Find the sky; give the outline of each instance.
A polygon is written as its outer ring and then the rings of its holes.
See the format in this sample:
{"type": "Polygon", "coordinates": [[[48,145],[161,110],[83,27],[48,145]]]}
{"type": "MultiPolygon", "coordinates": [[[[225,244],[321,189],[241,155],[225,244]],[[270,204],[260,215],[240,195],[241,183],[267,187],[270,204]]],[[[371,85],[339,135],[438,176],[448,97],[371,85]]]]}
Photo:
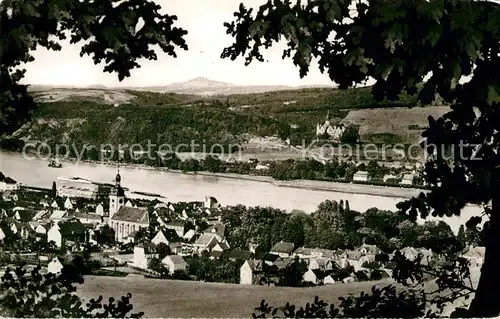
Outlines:
{"type": "MultiPolygon", "coordinates": [[[[281,59],[284,43],[280,43],[267,50],[262,50],[268,62],[255,61],[249,66],[245,67],[242,58],[235,61],[219,58],[224,47],[229,46],[233,39],[226,33],[222,23],[232,21],[234,11],[238,10],[239,0],[154,0],[162,7],[162,11],[178,15],[177,25],[189,31],[186,40],[190,51],[177,50],[178,58],[171,57],[158,50],[158,61],[140,61],[141,68],[132,70],[131,77],[119,82],[117,75],[103,72],[103,65],[95,65],[89,56],[79,57],[80,46],[62,42],[62,51],[48,51],[42,48],[34,52],[35,61],[26,65],[26,78],[21,82],[32,84],[82,86],[98,84],[109,86],[156,86],[186,81],[196,77],[206,77],[210,79],[241,85],[285,85],[296,86],[303,85],[332,84],[327,75],[322,75],[314,61],[309,75],[300,80],[299,72],[290,59],[286,60],[281,59]]],[[[267,0],[244,0],[245,5],[255,7],[264,4],[267,0]]]]}

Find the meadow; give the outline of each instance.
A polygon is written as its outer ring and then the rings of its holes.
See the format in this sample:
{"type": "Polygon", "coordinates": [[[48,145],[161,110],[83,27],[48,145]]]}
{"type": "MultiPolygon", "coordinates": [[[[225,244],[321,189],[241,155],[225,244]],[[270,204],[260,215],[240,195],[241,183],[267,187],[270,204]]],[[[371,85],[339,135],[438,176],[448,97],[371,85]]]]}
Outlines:
{"type": "Polygon", "coordinates": [[[86,276],[84,284],[77,290],[80,296],[87,300],[103,295],[104,299],[111,297],[120,297],[128,292],[132,293],[132,302],[134,306],[134,311],[144,311],[146,317],[205,317],[248,318],[263,298],[271,305],[276,307],[283,306],[288,302],[303,306],[308,302],[312,302],[317,295],[328,302],[337,301],[339,296],[346,296],[351,293],[357,295],[362,291],[369,292],[373,285],[386,285],[391,281],[342,283],[329,286],[302,288],[255,286],[187,281],[148,279],[139,276],[117,277],[102,277],[86,276]]]}

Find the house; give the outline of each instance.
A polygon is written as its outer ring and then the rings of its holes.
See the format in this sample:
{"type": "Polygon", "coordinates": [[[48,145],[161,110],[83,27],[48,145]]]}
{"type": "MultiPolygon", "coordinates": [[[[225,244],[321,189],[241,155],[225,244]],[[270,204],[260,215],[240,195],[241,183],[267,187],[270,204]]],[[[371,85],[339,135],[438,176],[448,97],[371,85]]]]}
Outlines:
{"type": "Polygon", "coordinates": [[[240,284],[245,285],[256,285],[260,284],[260,281],[262,277],[263,266],[263,262],[261,260],[249,259],[251,260],[246,260],[240,268],[240,284]]]}
{"type": "Polygon", "coordinates": [[[383,182],[386,183],[390,181],[395,181],[399,180],[398,176],[391,174],[385,174],[383,178],[383,182]]]}
{"type": "Polygon", "coordinates": [[[364,244],[362,245],[355,250],[359,252],[363,255],[376,255],[383,254],[383,251],[375,245],[372,245],[364,244]]]}
{"type": "Polygon", "coordinates": [[[363,256],[361,252],[357,251],[346,250],[344,251],[339,251],[337,254],[337,263],[341,268],[345,268],[349,266],[353,266],[356,270],[357,269],[362,266],[359,262],[360,258],[363,256]]]}
{"type": "Polygon", "coordinates": [[[368,182],[369,180],[368,172],[366,171],[357,171],[353,176],[353,181],[358,182],[368,182]]]}
{"type": "Polygon", "coordinates": [[[187,240],[191,240],[194,237],[196,233],[194,229],[191,229],[185,233],[185,234],[181,237],[187,240]]]}
{"type": "Polygon", "coordinates": [[[278,269],[282,269],[286,267],[287,264],[285,259],[276,254],[268,253],[263,256],[262,261],[268,266],[274,266],[278,268],[278,269]]]}
{"type": "Polygon", "coordinates": [[[209,209],[218,208],[220,205],[215,197],[210,196],[206,196],[203,203],[203,207],[209,209]]]}
{"type": "Polygon", "coordinates": [[[104,216],[92,213],[88,213],[75,211],[76,212],[72,214],[71,218],[73,218],[78,219],[81,223],[86,224],[90,224],[94,225],[103,224],[104,222],[104,216]]]}
{"type": "Polygon", "coordinates": [[[161,214],[157,212],[159,211],[158,210],[154,210],[152,213],[152,214],[156,219],[156,220],[159,224],[162,227],[166,225],[166,224],[161,214]]]}
{"type": "Polygon", "coordinates": [[[62,210],[55,209],[50,216],[49,219],[55,222],[58,222],[67,217],[67,212],[62,210]]]}
{"type": "Polygon", "coordinates": [[[54,200],[51,205],[51,208],[58,209],[60,208],[57,202],[54,200]]]}
{"type": "Polygon", "coordinates": [[[159,202],[161,203],[157,203],[154,207],[155,210],[161,208],[168,208],[167,204],[163,202],[159,202]]]}
{"type": "Polygon", "coordinates": [[[335,284],[335,281],[331,275],[327,275],[323,280],[323,283],[324,285],[335,284]]]}
{"type": "Polygon", "coordinates": [[[168,270],[169,270],[169,274],[171,275],[176,271],[186,271],[187,265],[185,261],[181,256],[177,255],[168,255],[161,261],[163,265],[165,265],[168,270]]]}
{"type": "Polygon", "coordinates": [[[49,205],[46,199],[42,199],[40,202],[40,205],[45,208],[47,208],[49,205]]]}
{"type": "Polygon", "coordinates": [[[218,241],[223,241],[225,236],[225,225],[221,223],[215,223],[203,231],[203,234],[206,234],[215,235],[218,241]]]}
{"type": "Polygon", "coordinates": [[[47,267],[47,271],[50,273],[55,274],[59,274],[63,268],[63,260],[59,257],[54,257],[49,263],[47,267]]]}
{"type": "Polygon", "coordinates": [[[149,216],[147,208],[137,208],[131,207],[121,206],[116,213],[112,214],[109,220],[110,227],[115,230],[116,240],[122,242],[127,238],[129,234],[139,230],[140,228],[149,227],[149,216]]]}
{"type": "Polygon", "coordinates": [[[479,246],[475,247],[471,245],[463,252],[462,257],[466,259],[470,262],[470,266],[473,267],[481,267],[484,261],[485,251],[485,247],[479,246]]]}
{"type": "Polygon", "coordinates": [[[318,269],[321,270],[325,271],[326,270],[332,270],[333,268],[333,263],[331,260],[324,258],[313,258],[315,259],[311,259],[308,265],[308,268],[312,270],[318,269]]]}
{"type": "Polygon", "coordinates": [[[180,238],[182,238],[184,234],[184,230],[185,226],[183,222],[172,222],[164,225],[165,228],[174,230],[180,238]]]}
{"type": "Polygon", "coordinates": [[[232,261],[247,260],[249,260],[253,255],[253,253],[249,251],[239,250],[231,250],[228,255],[228,259],[232,261]]]}
{"type": "Polygon", "coordinates": [[[414,184],[415,175],[413,174],[404,174],[401,183],[400,181],[400,185],[403,185],[410,186],[414,184]]]}
{"type": "Polygon", "coordinates": [[[324,271],[317,269],[309,269],[304,273],[303,277],[303,281],[305,282],[309,282],[314,284],[318,284],[323,283],[323,280],[325,276],[326,275],[324,271]]]}
{"type": "Polygon", "coordinates": [[[95,213],[96,214],[102,216],[104,216],[105,215],[104,210],[104,208],[102,204],[100,203],[96,206],[95,213]]]}
{"type": "Polygon", "coordinates": [[[226,251],[230,249],[229,244],[228,246],[227,242],[221,242],[217,241],[217,243],[212,247],[211,252],[215,252],[214,251],[218,252],[222,252],[226,251]]]}
{"type": "Polygon", "coordinates": [[[130,208],[134,207],[131,201],[129,201],[131,200],[127,201],[125,205],[126,207],[130,207],[130,208]]]}
{"type": "Polygon", "coordinates": [[[76,220],[70,221],[57,223],[52,226],[47,233],[47,242],[53,241],[57,247],[61,247],[67,243],[72,242],[77,242],[81,243],[85,242],[86,238],[86,229],[84,225],[80,222],[76,220]]]}
{"type": "Polygon", "coordinates": [[[294,251],[293,256],[297,256],[301,259],[311,259],[320,257],[322,258],[326,258],[333,259],[335,255],[335,251],[327,249],[301,247],[299,247],[294,251]]]}
{"type": "Polygon", "coordinates": [[[74,208],[74,206],[70,199],[71,198],[66,198],[66,200],[64,204],[64,208],[67,210],[73,210],[74,208]]]}
{"type": "Polygon", "coordinates": [[[208,234],[204,233],[194,242],[193,246],[194,250],[198,253],[200,253],[204,251],[211,251],[211,249],[219,243],[218,237],[214,234],[208,234]]]}
{"type": "Polygon", "coordinates": [[[0,191],[17,190],[20,188],[19,184],[13,180],[9,178],[8,179],[6,182],[5,180],[0,182],[0,191]]]}
{"type": "Polygon", "coordinates": [[[8,191],[3,192],[2,199],[3,197],[3,200],[8,202],[10,201],[14,201],[14,202],[18,201],[18,197],[17,194],[10,190],[6,190],[8,191]]]}
{"type": "Polygon", "coordinates": [[[155,244],[155,245],[159,245],[161,243],[165,243],[163,244],[169,245],[170,241],[167,239],[170,237],[169,234],[167,234],[165,230],[161,229],[160,229],[152,240],[151,242],[155,244]]]}
{"type": "Polygon", "coordinates": [[[156,245],[150,242],[145,242],[147,243],[142,243],[134,247],[134,254],[132,264],[135,267],[143,269],[147,269],[149,262],[152,258],[158,258],[157,248],[156,245]]]}
{"type": "Polygon", "coordinates": [[[294,243],[280,241],[280,242],[276,244],[271,248],[270,253],[271,254],[277,255],[283,258],[291,256],[292,253],[294,249],[294,243]]]}
{"type": "Polygon", "coordinates": [[[126,244],[129,243],[134,243],[135,241],[135,237],[137,233],[137,231],[136,231],[129,233],[126,237],[122,239],[122,243],[126,244]]]}
{"type": "Polygon", "coordinates": [[[170,250],[172,254],[181,255],[183,251],[183,249],[182,242],[171,242],[169,245],[170,250]]]}
{"type": "Polygon", "coordinates": [[[3,229],[0,227],[0,241],[3,241],[5,239],[6,235],[3,229]]]}
{"type": "Polygon", "coordinates": [[[48,219],[50,217],[50,213],[46,210],[41,210],[36,212],[32,219],[34,221],[38,221],[44,219],[48,219]]]}
{"type": "Polygon", "coordinates": [[[412,247],[405,247],[400,250],[401,254],[407,259],[411,261],[414,261],[419,255],[419,251],[412,247]]]}
{"type": "Polygon", "coordinates": [[[424,265],[428,265],[432,260],[434,256],[434,254],[431,249],[419,248],[421,249],[417,249],[422,257],[421,264],[424,265]]]}
{"type": "Polygon", "coordinates": [[[261,171],[265,170],[269,170],[270,167],[269,164],[262,164],[260,163],[256,165],[255,169],[261,171]]]}
{"type": "Polygon", "coordinates": [[[12,222],[10,225],[10,230],[11,230],[13,234],[17,234],[23,238],[27,238],[32,230],[28,223],[24,223],[16,222],[12,222]]]}

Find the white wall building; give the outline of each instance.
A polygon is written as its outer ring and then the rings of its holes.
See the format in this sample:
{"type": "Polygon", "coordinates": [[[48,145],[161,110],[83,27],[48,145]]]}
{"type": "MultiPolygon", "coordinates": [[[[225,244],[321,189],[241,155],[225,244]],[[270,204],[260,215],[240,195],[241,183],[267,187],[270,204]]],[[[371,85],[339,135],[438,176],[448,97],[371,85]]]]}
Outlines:
{"type": "Polygon", "coordinates": [[[81,197],[93,199],[97,197],[99,187],[98,184],[86,179],[77,177],[68,177],[60,176],[57,181],[58,189],[58,195],[62,197],[81,197]]]}

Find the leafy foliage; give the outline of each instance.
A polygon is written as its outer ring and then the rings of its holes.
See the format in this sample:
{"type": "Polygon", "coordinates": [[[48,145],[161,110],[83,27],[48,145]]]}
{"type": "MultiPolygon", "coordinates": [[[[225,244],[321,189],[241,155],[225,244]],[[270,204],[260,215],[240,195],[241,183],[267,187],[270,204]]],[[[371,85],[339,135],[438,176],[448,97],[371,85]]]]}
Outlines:
{"type": "Polygon", "coordinates": [[[0,300],[0,310],[4,316],[15,317],[62,317],[85,318],[102,318],[106,317],[115,318],[140,318],[144,313],[130,313],[133,307],[130,303],[131,293],[119,299],[109,298],[108,303],[103,303],[103,297],[92,299],[86,304],[75,294],[76,288],[75,284],[83,283],[82,272],[85,268],[80,264],[73,263],[64,267],[60,275],[48,274],[44,275],[40,274],[41,266],[36,266],[33,270],[28,270],[23,266],[19,266],[14,269],[8,267],[2,278],[0,286],[1,295],[0,300]]]}
{"type": "Polygon", "coordinates": [[[159,13],[160,6],[151,1],[128,0],[123,2],[115,0],[102,1],[56,0],[45,1],[37,0],[5,0],[0,5],[0,21],[2,32],[0,43],[2,50],[0,54],[0,80],[2,84],[0,94],[0,133],[11,133],[32,115],[35,104],[27,91],[27,86],[17,84],[26,71],[18,68],[23,64],[35,61],[32,52],[40,46],[49,50],[61,50],[60,41],[65,39],[70,35],[70,43],[85,42],[79,55],[90,55],[96,64],[104,62],[104,72],[116,72],[120,81],[130,76],[130,70],[140,67],[136,60],[142,59],[157,60],[157,55],[151,46],[157,45],[170,56],[176,57],[176,48],[188,49],[184,37],[188,32],[174,25],[177,16],[159,13]],[[145,24],[137,31],[138,21],[145,24]]]}
{"type": "Polygon", "coordinates": [[[462,208],[469,203],[486,205],[492,200],[492,208],[484,211],[490,218],[486,243],[486,256],[478,288],[470,309],[473,316],[497,316],[500,312],[497,296],[500,291],[499,261],[500,207],[495,195],[500,181],[497,128],[499,121],[499,95],[500,79],[496,71],[500,66],[500,32],[497,26],[500,21],[500,4],[488,1],[464,1],[458,0],[410,1],[406,0],[357,2],[338,0],[311,1],[306,4],[279,1],[269,1],[255,13],[241,4],[233,22],[225,24],[227,31],[234,39],[234,43],[223,51],[221,57],[234,60],[239,56],[244,56],[247,65],[255,59],[263,61],[260,47],[268,48],[284,36],[288,42],[283,57],[292,58],[302,77],[308,73],[312,57],[318,58],[320,70],[327,73],[342,89],[364,82],[371,76],[377,81],[371,90],[376,99],[396,100],[403,90],[410,94],[418,92],[418,100],[423,106],[433,102],[438,94],[444,102],[452,103],[451,111],[439,119],[429,118],[429,128],[423,135],[426,139],[425,147],[430,157],[426,165],[426,179],[433,190],[400,205],[400,210],[409,214],[414,220],[418,217],[459,215],[462,208]],[[467,83],[458,83],[463,76],[471,77],[467,83]],[[356,6],[356,15],[351,14],[350,5],[356,6]],[[452,151],[450,157],[443,150],[452,151]]]}

